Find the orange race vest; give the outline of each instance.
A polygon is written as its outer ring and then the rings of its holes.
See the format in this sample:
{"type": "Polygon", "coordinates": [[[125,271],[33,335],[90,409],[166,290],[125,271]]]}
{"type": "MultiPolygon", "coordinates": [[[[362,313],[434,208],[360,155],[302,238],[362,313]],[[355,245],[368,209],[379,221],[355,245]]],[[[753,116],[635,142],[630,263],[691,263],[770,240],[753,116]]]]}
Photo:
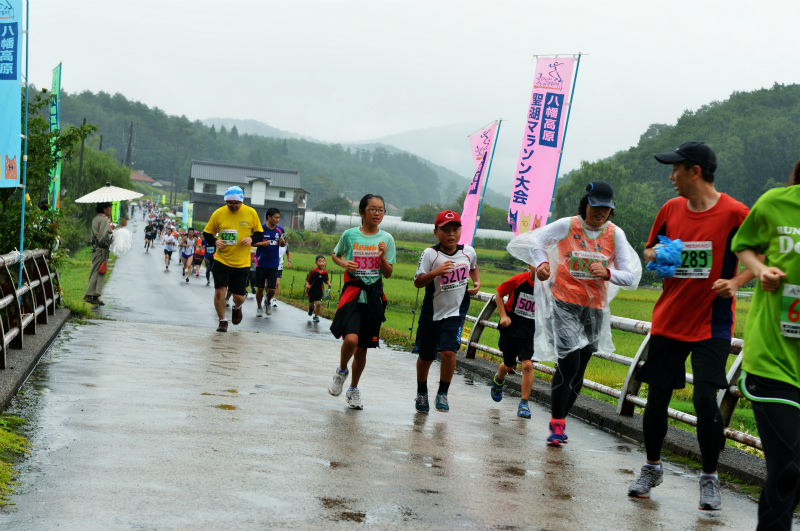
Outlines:
{"type": "Polygon", "coordinates": [[[579,216],[573,216],[568,235],[558,243],[558,266],[557,275],[552,287],[552,293],[555,298],[564,302],[598,309],[602,309],[606,301],[606,281],[590,277],[589,267],[592,263],[600,261],[606,268],[615,250],[615,225],[609,222],[603,232],[595,239],[590,239],[584,231],[579,216]]]}
{"type": "Polygon", "coordinates": [[[196,241],[194,252],[195,256],[204,256],[205,254],[205,243],[203,239],[199,237],[196,241]]]}

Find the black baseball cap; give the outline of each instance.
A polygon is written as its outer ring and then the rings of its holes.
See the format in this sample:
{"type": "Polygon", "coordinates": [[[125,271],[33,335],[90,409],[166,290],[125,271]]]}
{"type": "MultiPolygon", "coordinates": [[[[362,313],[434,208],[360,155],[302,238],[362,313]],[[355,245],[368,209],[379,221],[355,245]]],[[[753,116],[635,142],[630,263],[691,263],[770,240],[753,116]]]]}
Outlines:
{"type": "Polygon", "coordinates": [[[700,166],[704,171],[711,174],[715,173],[717,166],[716,156],[713,150],[703,142],[686,142],[672,152],[654,154],[654,158],[659,162],[663,164],[671,164],[679,162],[688,161],[700,166]]]}
{"type": "Polygon", "coordinates": [[[586,186],[586,196],[590,205],[594,207],[604,206],[605,207],[615,208],[615,203],[613,197],[613,189],[606,181],[593,181],[586,186]]]}

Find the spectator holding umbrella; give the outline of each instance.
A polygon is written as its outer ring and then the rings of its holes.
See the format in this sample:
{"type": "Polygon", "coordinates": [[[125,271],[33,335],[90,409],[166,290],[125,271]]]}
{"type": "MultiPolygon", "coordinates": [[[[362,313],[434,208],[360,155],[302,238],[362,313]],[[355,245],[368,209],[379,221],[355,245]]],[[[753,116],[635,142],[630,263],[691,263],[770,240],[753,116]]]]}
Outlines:
{"type": "Polygon", "coordinates": [[[109,217],[111,214],[112,206],[110,202],[101,202],[96,205],[97,214],[92,222],[92,245],[90,278],[85,295],[84,300],[92,304],[103,306],[105,304],[99,298],[102,292],[107,266],[107,260],[109,256],[109,248],[113,240],[113,226],[109,217]]]}

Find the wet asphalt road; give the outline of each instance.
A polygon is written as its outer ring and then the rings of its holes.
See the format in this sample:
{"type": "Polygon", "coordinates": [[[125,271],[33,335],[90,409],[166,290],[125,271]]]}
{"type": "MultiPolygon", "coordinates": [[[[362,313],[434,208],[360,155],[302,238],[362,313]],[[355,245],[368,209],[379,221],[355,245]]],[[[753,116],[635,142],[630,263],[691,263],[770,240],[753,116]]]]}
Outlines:
{"type": "Polygon", "coordinates": [[[571,442],[562,450],[546,447],[548,412],[535,404],[531,421],[515,417],[517,400],[509,396],[497,405],[489,397],[487,382],[458,373],[450,390],[451,412],[415,413],[414,356],[384,348],[371,351],[361,386],[365,410],[348,410],[343,397],[331,397],[325,389],[338,358],[338,343],[329,340],[328,322],[313,326],[304,312],[284,305],[268,318],[254,318],[254,302],[237,332],[215,333],[210,289],[199,283],[179,284],[180,271],[162,275],[160,261],[136,249],[118,261],[106,290],[107,316],[118,320],[68,325],[31,380],[16,411],[31,418],[32,455],[18,466],[21,474],[12,507],[0,511],[0,530],[298,529],[403,528],[425,529],[660,530],[754,530],[757,504],[725,488],[722,512],[697,511],[698,479],[694,473],[667,463],[665,479],[649,500],[628,499],[625,491],[644,460],[641,448],[570,418],[566,424],[571,442]]]}

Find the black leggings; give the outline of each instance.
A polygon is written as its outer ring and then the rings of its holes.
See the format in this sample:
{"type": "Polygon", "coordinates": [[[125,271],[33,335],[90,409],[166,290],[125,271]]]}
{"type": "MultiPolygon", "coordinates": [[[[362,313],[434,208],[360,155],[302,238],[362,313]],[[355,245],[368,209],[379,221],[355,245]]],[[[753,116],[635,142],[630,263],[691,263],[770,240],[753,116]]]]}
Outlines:
{"type": "Polygon", "coordinates": [[[564,419],[579,396],[582,386],[585,370],[594,352],[597,348],[597,344],[590,344],[583,348],[572,352],[559,360],[551,384],[551,414],[554,419],[564,419]]]}
{"type": "Polygon", "coordinates": [[[794,508],[800,503],[800,409],[790,405],[753,401],[752,405],[765,454],[767,471],[765,484],[759,502],[757,531],[787,530],[791,529],[794,508]]]}
{"type": "MultiPolygon", "coordinates": [[[[706,473],[712,473],[716,471],[719,456],[724,442],[723,423],[716,399],[718,389],[715,385],[705,382],[696,382],[694,385],[693,402],[697,416],[697,436],[702,458],[702,470],[706,473]]],[[[673,390],[669,388],[663,388],[650,386],[643,419],[643,432],[648,461],[659,461],[663,442],[668,429],[668,409],[673,390]]]]}

